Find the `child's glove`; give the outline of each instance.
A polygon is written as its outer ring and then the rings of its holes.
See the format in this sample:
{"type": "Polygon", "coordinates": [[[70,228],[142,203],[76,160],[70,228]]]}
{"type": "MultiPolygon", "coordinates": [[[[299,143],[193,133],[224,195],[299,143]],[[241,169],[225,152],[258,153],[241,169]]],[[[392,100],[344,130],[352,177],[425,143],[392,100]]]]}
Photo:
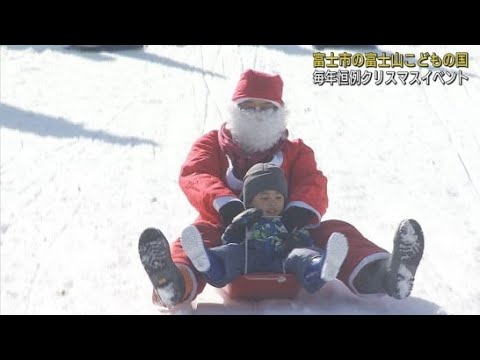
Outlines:
{"type": "Polygon", "coordinates": [[[263,214],[262,210],[254,208],[251,208],[244,211],[239,214],[232,220],[232,224],[231,225],[235,227],[243,226],[247,226],[247,227],[258,221],[263,215],[263,214]]]}
{"type": "Polygon", "coordinates": [[[312,211],[305,208],[300,207],[296,206],[292,206],[285,210],[282,217],[282,221],[286,228],[290,233],[295,229],[300,229],[309,224],[315,215],[312,211]]]}
{"type": "Polygon", "coordinates": [[[273,249],[273,253],[278,257],[286,257],[296,246],[296,238],[294,234],[288,233],[281,233],[276,235],[269,238],[268,241],[273,249]]]}
{"type": "Polygon", "coordinates": [[[263,211],[255,208],[251,208],[242,212],[234,218],[231,223],[226,229],[222,236],[222,243],[226,244],[231,243],[240,243],[245,240],[245,236],[246,228],[250,226],[254,223],[258,221],[263,215],[263,211]]]}
{"type": "Polygon", "coordinates": [[[306,247],[307,248],[313,246],[313,241],[308,232],[303,232],[297,231],[293,233],[280,233],[272,237],[271,240],[275,255],[282,257],[286,257],[293,249],[298,248],[306,247]]]}

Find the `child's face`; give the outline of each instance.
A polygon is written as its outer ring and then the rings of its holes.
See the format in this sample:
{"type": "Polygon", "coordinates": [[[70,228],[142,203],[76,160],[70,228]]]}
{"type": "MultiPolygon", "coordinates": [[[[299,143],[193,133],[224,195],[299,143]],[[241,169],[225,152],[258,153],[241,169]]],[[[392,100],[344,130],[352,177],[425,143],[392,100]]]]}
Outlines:
{"type": "Polygon", "coordinates": [[[260,193],[254,196],[250,204],[252,208],[253,207],[259,209],[263,211],[263,216],[278,216],[282,213],[284,206],[284,199],[283,195],[279,192],[274,190],[269,190],[260,193]]]}

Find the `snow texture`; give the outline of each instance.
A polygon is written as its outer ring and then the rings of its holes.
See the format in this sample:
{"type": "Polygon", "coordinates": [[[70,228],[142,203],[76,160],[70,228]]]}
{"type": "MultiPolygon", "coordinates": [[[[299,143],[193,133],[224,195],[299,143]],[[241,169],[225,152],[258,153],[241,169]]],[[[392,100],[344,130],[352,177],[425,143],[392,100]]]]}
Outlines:
{"type": "MultiPolygon", "coordinates": [[[[408,53],[434,52],[441,54],[468,51],[470,67],[461,69],[469,79],[460,84],[383,85],[347,86],[313,85],[313,50],[311,45],[227,46],[155,46],[118,52],[81,52],[66,46],[12,46],[0,46],[0,99],[1,225],[0,230],[1,314],[161,314],[151,303],[152,287],[137,254],[138,237],[146,227],[158,227],[173,242],[197,215],[178,186],[179,170],[194,140],[211,129],[218,129],[228,116],[231,96],[241,71],[250,68],[280,73],[285,83],[284,98],[288,108],[288,126],[291,138],[301,138],[315,150],[318,165],[327,177],[330,203],[325,219],[343,219],[353,224],[369,239],[391,252],[395,230],[402,219],[415,218],[423,227],[426,245],[411,297],[401,301],[386,297],[359,297],[337,280],[330,282],[314,295],[303,293],[295,300],[269,300],[253,303],[225,299],[219,291],[208,286],[193,305],[179,307],[175,313],[224,314],[480,314],[480,230],[480,124],[479,120],[480,86],[480,46],[432,45],[419,46],[377,45],[372,51],[408,53]]],[[[414,68],[425,75],[428,70],[458,72],[458,68],[414,68]]],[[[324,47],[323,52],[350,50],[324,47]]]]}

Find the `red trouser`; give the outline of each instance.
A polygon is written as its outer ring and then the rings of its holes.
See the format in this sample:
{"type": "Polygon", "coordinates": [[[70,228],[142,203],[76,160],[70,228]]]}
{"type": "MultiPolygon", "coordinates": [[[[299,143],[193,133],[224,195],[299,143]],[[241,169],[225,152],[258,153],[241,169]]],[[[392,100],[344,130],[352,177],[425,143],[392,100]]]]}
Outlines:
{"type": "MultiPolygon", "coordinates": [[[[334,232],[339,232],[346,236],[349,247],[348,253],[337,278],[350,288],[351,275],[354,271],[358,273],[358,266],[362,260],[373,254],[380,254],[384,259],[387,252],[367,239],[352,225],[343,221],[337,220],[322,221],[319,227],[310,231],[315,244],[324,249],[330,236],[334,232]]],[[[193,224],[200,232],[207,248],[221,245],[221,237],[224,227],[207,222],[200,221],[193,224]]],[[[171,250],[173,262],[186,265],[190,267],[196,276],[197,286],[196,296],[202,292],[206,284],[205,280],[194,268],[182,247],[180,240],[179,238],[171,244],[171,250]]]]}

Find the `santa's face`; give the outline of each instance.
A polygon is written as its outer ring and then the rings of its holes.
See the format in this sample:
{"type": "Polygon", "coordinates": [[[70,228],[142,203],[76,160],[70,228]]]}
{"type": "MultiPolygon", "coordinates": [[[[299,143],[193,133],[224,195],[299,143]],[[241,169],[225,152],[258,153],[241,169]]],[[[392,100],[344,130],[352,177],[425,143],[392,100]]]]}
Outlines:
{"type": "Polygon", "coordinates": [[[252,153],[269,149],[275,145],[284,135],[286,128],[286,113],[284,109],[276,106],[269,102],[261,100],[248,100],[231,107],[231,114],[228,122],[230,131],[234,140],[248,153],[252,153]]]}

